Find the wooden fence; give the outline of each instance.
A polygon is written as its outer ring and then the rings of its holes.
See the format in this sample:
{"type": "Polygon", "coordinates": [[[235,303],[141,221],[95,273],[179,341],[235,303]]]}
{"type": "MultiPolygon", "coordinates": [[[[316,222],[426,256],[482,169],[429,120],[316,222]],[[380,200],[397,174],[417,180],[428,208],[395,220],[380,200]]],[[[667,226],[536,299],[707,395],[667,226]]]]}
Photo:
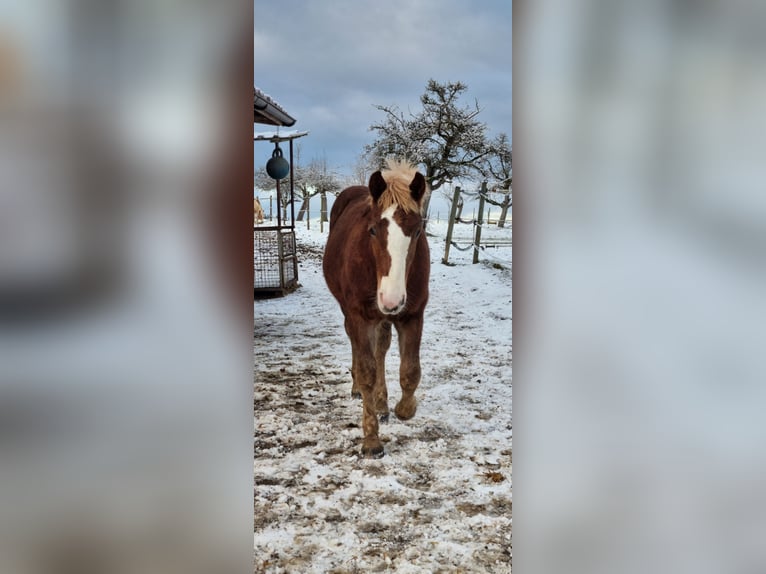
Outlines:
{"type": "Polygon", "coordinates": [[[506,240],[502,240],[492,239],[491,242],[482,245],[482,228],[490,223],[489,218],[484,220],[484,212],[487,189],[485,181],[479,194],[478,216],[470,220],[464,220],[457,217],[458,205],[462,191],[460,187],[455,187],[448,224],[445,246],[445,251],[442,263],[449,265],[449,256],[450,248],[453,247],[461,251],[473,250],[473,256],[472,263],[475,264],[479,262],[479,252],[489,247],[496,247],[512,245],[512,239],[506,240]],[[456,223],[466,223],[474,225],[474,234],[472,242],[467,245],[462,246],[453,240],[453,231],[456,223]]]}

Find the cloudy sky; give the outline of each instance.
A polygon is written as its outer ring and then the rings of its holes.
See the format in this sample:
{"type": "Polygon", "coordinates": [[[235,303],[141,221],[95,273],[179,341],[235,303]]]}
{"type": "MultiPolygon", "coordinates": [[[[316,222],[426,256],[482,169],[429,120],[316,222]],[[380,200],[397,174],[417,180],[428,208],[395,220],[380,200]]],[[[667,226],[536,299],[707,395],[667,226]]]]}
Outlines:
{"type": "MultiPolygon", "coordinates": [[[[476,98],[483,110],[479,117],[488,125],[490,135],[500,132],[511,134],[511,59],[511,0],[482,0],[475,2],[460,0],[390,0],[386,2],[363,0],[289,0],[269,2],[258,0],[254,2],[254,83],[284,107],[297,121],[293,129],[307,130],[311,133],[300,140],[303,162],[325,155],[330,166],[348,173],[365,145],[375,139],[368,127],[383,116],[373,105],[397,105],[403,110],[420,110],[419,99],[429,78],[442,82],[459,80],[469,85],[463,103],[470,103],[476,98]]],[[[266,144],[255,144],[256,163],[262,145],[264,160],[271,156],[266,144]]]]}

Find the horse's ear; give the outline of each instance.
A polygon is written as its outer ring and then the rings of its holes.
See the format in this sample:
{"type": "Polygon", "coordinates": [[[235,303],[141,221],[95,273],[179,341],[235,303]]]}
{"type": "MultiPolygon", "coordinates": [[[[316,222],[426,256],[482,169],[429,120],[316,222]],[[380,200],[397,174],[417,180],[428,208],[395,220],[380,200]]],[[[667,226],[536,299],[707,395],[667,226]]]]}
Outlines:
{"type": "Polygon", "coordinates": [[[412,198],[419,203],[423,197],[425,193],[426,189],[426,182],[424,176],[419,172],[417,172],[409,186],[411,193],[412,198]]]}
{"type": "Polygon", "coordinates": [[[386,182],[382,175],[381,171],[378,170],[371,175],[369,182],[369,188],[372,195],[376,203],[385,190],[387,186],[386,182]]]}

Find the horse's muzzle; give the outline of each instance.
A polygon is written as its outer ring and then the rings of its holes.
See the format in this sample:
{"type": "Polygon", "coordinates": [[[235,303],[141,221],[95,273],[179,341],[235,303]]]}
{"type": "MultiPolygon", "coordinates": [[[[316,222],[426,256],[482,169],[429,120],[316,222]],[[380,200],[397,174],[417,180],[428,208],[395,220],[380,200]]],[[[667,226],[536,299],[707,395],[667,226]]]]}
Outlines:
{"type": "Polygon", "coordinates": [[[378,307],[382,313],[392,315],[397,313],[401,311],[405,305],[406,297],[402,296],[401,300],[397,303],[392,305],[392,301],[387,301],[383,299],[382,294],[378,299],[378,307]]]}

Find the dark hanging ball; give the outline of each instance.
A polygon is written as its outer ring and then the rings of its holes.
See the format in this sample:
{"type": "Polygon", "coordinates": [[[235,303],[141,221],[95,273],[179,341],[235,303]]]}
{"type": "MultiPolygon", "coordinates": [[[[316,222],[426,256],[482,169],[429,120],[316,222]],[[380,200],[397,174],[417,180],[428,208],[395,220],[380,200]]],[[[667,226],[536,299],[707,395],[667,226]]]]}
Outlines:
{"type": "Polygon", "coordinates": [[[282,150],[277,146],[272,155],[272,158],[266,163],[266,171],[270,177],[276,180],[284,179],[289,173],[290,168],[289,163],[282,155],[282,150]]]}

